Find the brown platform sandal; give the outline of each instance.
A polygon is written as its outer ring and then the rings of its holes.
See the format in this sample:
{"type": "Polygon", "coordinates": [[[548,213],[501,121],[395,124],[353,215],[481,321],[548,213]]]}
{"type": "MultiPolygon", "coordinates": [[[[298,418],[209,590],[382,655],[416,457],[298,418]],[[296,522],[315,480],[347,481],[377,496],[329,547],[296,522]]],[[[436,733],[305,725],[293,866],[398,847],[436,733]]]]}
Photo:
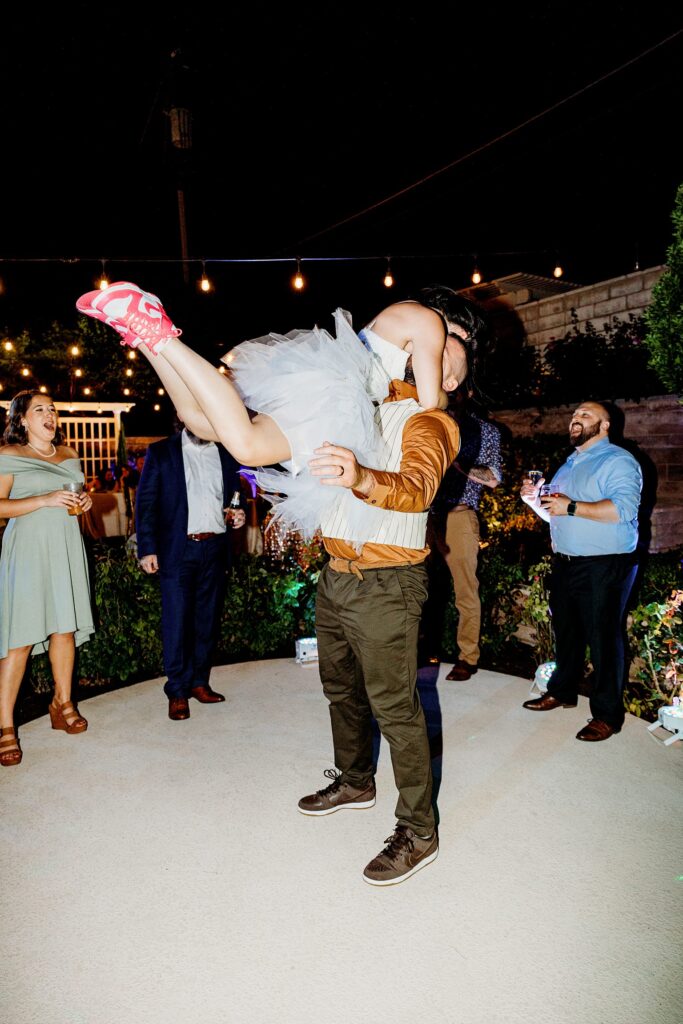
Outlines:
{"type": "Polygon", "coordinates": [[[75,734],[83,732],[88,728],[88,723],[86,719],[79,715],[72,701],[70,700],[61,704],[55,702],[55,698],[49,706],[49,713],[53,729],[66,731],[69,734],[75,734]]]}
{"type": "Polygon", "coordinates": [[[5,766],[17,765],[21,762],[23,755],[18,743],[18,741],[14,727],[0,728],[0,765],[5,766]]]}

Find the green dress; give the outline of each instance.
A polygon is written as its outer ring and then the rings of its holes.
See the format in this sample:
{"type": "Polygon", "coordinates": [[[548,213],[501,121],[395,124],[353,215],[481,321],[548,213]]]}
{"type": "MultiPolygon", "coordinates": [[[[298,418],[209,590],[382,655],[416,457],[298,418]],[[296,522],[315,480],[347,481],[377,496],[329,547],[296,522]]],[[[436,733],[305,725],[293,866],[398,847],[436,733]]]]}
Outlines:
{"type": "MultiPolygon", "coordinates": [[[[77,646],[87,640],[94,631],[90,594],[89,572],[78,517],[69,515],[65,507],[48,507],[9,519],[2,540],[0,559],[0,658],[6,657],[9,649],[32,645],[33,656],[47,651],[49,635],[74,632],[77,646]]],[[[69,481],[85,481],[78,458],[69,458],[58,464],[40,461],[29,457],[0,454],[0,475],[13,475],[13,483],[9,497],[14,500],[53,492],[69,481]]]]}

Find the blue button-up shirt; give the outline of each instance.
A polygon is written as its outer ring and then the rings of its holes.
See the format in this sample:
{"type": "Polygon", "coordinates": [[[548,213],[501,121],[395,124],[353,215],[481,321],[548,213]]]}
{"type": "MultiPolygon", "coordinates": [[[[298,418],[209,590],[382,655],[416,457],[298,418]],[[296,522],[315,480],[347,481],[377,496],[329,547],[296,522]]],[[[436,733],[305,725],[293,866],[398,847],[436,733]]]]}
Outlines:
{"type": "Polygon", "coordinates": [[[613,501],[619,517],[617,522],[598,522],[575,516],[550,516],[550,524],[552,547],[554,551],[570,555],[595,555],[633,552],[636,548],[638,533],[637,520],[642,484],[642,473],[637,461],[630,453],[602,438],[584,451],[574,451],[550,481],[551,491],[565,494],[573,501],[595,502],[606,499],[613,501]]]}

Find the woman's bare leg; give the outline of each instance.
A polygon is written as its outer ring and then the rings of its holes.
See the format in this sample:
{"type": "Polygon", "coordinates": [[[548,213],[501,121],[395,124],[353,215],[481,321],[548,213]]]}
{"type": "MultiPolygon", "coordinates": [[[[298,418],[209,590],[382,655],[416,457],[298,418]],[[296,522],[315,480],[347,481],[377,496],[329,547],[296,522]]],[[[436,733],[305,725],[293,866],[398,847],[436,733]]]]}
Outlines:
{"type": "Polygon", "coordinates": [[[252,420],[232,382],[204,358],[174,337],[164,346],[159,355],[148,357],[166,388],[182,419],[197,436],[212,440],[219,440],[241,464],[249,466],[270,465],[288,460],[291,456],[290,446],[285,436],[271,417],[259,414],[252,420]],[[209,437],[206,432],[210,426],[213,432],[209,437]]]}
{"type": "Polygon", "coordinates": [[[30,645],[9,650],[6,657],[0,660],[0,727],[5,728],[13,726],[13,716],[16,700],[26,667],[31,648],[30,645]]]}
{"type": "MultiPolygon", "coordinates": [[[[48,653],[54,681],[54,700],[56,704],[61,705],[71,700],[73,672],[75,660],[75,637],[73,633],[57,634],[50,634],[48,653]]],[[[70,725],[81,717],[75,709],[63,713],[66,722],[70,725]]]]}

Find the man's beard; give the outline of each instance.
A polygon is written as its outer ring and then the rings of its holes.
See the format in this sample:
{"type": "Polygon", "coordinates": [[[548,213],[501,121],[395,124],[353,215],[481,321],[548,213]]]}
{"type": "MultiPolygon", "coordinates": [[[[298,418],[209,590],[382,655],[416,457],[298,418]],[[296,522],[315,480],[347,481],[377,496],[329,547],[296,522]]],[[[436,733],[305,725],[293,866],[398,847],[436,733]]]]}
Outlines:
{"type": "Polygon", "coordinates": [[[570,430],[570,444],[574,447],[579,447],[600,433],[600,423],[597,423],[590,426],[580,426],[580,430],[574,433],[570,430]]]}

